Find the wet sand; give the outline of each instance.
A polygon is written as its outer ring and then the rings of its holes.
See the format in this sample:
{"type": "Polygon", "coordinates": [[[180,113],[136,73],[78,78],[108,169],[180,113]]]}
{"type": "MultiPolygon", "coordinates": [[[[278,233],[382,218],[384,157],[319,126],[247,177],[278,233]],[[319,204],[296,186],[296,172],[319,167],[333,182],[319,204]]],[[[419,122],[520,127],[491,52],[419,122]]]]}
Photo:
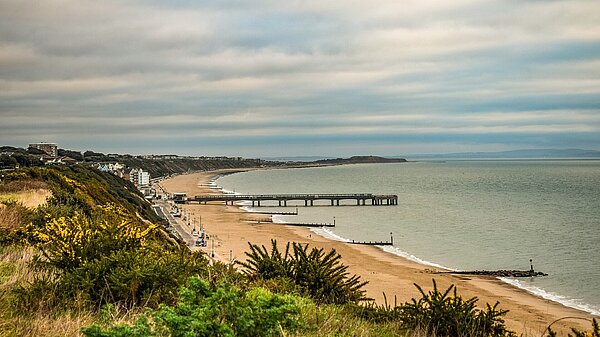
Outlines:
{"type": "MultiPolygon", "coordinates": [[[[368,296],[380,303],[384,302],[384,291],[389,304],[402,303],[420,295],[413,283],[419,284],[426,291],[432,288],[432,279],[435,278],[439,288],[445,288],[452,284],[457,286],[459,295],[464,298],[479,297],[478,304],[483,307],[487,303],[493,304],[499,301],[501,309],[510,310],[505,317],[507,325],[512,329],[525,336],[539,336],[551,322],[563,317],[583,317],[591,320],[592,315],[533,295],[525,291],[502,282],[493,277],[438,274],[431,273],[440,270],[411,261],[385,252],[378,247],[354,245],[327,239],[312,232],[307,228],[255,222],[247,220],[268,218],[268,215],[245,212],[237,206],[225,205],[221,202],[207,205],[187,204],[182,207],[188,215],[198,223],[201,216],[203,226],[211,238],[207,247],[192,249],[201,249],[211,255],[213,240],[215,258],[225,262],[245,260],[249,242],[269,247],[272,239],[276,239],[281,249],[288,242],[300,242],[327,249],[335,249],[342,257],[343,263],[349,266],[349,273],[360,275],[362,279],[370,281],[365,287],[368,296]]],[[[227,173],[228,170],[181,175],[162,181],[161,185],[169,192],[185,192],[189,196],[222,193],[208,186],[211,179],[218,174],[227,173]]],[[[566,333],[569,326],[589,330],[592,324],[579,320],[566,319],[554,324],[552,328],[566,333]]]]}

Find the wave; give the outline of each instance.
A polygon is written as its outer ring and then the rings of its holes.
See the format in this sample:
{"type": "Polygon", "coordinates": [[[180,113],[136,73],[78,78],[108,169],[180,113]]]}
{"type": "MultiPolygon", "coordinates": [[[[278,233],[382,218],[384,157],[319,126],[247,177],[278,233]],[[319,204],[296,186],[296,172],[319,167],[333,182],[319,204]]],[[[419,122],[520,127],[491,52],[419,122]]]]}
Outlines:
{"type": "Polygon", "coordinates": [[[536,296],[555,302],[559,303],[565,306],[583,311],[590,313],[594,315],[600,315],[600,308],[585,303],[580,300],[570,298],[550,292],[535,286],[528,285],[519,280],[513,278],[499,277],[498,279],[506,283],[524,290],[536,296]]]}
{"type": "Polygon", "coordinates": [[[384,251],[407,259],[411,261],[416,262],[420,264],[430,266],[447,270],[452,271],[459,271],[456,269],[450,268],[439,264],[421,259],[409,253],[402,250],[397,247],[391,246],[378,246],[384,251]]]}
{"type": "Polygon", "coordinates": [[[309,229],[313,232],[325,238],[336,241],[345,242],[350,242],[352,241],[348,239],[338,235],[333,232],[327,228],[323,227],[317,227],[309,229]]]}

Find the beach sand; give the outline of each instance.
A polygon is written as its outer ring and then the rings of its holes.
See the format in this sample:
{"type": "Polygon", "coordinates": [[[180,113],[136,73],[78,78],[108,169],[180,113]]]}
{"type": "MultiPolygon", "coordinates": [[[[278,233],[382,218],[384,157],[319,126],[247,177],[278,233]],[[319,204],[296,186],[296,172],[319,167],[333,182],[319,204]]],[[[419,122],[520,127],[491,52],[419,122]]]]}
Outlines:
{"type": "MultiPolygon", "coordinates": [[[[482,307],[487,303],[493,304],[499,301],[501,309],[510,310],[505,317],[507,327],[525,336],[539,336],[551,322],[564,317],[583,317],[591,320],[592,315],[536,296],[491,277],[462,276],[432,273],[433,267],[422,265],[404,258],[385,252],[378,247],[354,245],[327,239],[312,232],[307,228],[252,222],[246,219],[267,219],[268,215],[245,212],[237,206],[225,205],[221,202],[207,205],[187,204],[182,206],[192,219],[202,219],[202,223],[211,240],[207,247],[194,249],[201,249],[210,254],[212,250],[212,239],[214,243],[215,258],[225,262],[235,260],[242,261],[246,259],[244,252],[248,250],[248,242],[269,247],[271,239],[276,239],[281,249],[288,242],[300,242],[327,249],[335,249],[342,257],[343,263],[349,266],[349,273],[360,275],[362,279],[369,281],[365,288],[368,296],[380,303],[384,302],[384,291],[388,302],[393,305],[395,300],[400,304],[408,301],[414,297],[419,297],[419,293],[413,283],[419,284],[426,291],[432,288],[432,281],[434,277],[439,287],[444,289],[452,284],[457,286],[459,295],[464,298],[479,297],[478,305],[482,307]]],[[[189,196],[221,193],[207,185],[215,175],[228,172],[224,170],[180,175],[161,182],[162,187],[169,192],[185,192],[189,196]]],[[[592,324],[581,320],[566,319],[554,324],[553,329],[566,333],[568,328],[573,327],[589,330],[592,324]]]]}

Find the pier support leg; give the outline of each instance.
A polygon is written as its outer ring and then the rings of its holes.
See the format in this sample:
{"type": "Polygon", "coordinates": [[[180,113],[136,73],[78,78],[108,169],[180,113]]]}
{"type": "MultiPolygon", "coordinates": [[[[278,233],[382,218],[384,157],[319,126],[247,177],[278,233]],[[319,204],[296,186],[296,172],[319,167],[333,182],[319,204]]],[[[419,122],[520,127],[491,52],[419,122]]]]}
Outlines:
{"type": "Polygon", "coordinates": [[[284,200],[284,207],[287,207],[287,200],[284,200]]]}
{"type": "Polygon", "coordinates": [[[257,201],[258,207],[260,207],[261,206],[260,201],[261,200],[257,201]]]}
{"type": "Polygon", "coordinates": [[[313,200],[310,200],[310,206],[313,206],[313,200]]]}
{"type": "Polygon", "coordinates": [[[336,202],[338,207],[340,205],[340,201],[338,200],[336,202]]]}
{"type": "Polygon", "coordinates": [[[281,207],[281,200],[278,201],[278,206],[281,207]]]}
{"type": "Polygon", "coordinates": [[[308,206],[308,200],[305,200],[304,203],[305,203],[305,207],[308,206]]]}
{"type": "Polygon", "coordinates": [[[256,206],[255,205],[255,201],[252,201],[252,207],[256,206]]]}
{"type": "Polygon", "coordinates": [[[331,202],[331,206],[334,206],[334,200],[332,199],[329,201],[331,202]]]}

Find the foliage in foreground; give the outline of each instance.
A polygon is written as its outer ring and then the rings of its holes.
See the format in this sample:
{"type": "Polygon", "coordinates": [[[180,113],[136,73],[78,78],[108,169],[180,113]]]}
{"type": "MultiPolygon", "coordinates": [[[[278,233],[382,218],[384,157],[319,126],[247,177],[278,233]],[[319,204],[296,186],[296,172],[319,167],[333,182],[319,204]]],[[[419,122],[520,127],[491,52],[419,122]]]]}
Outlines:
{"type": "Polygon", "coordinates": [[[457,289],[453,284],[444,291],[438,289],[435,279],[433,281],[433,289],[428,292],[424,291],[419,285],[415,284],[422,297],[418,299],[413,298],[410,302],[397,306],[391,306],[386,303],[382,305],[371,304],[364,307],[356,307],[357,315],[373,321],[382,322],[399,321],[407,329],[414,331],[424,331],[427,335],[440,336],[458,336],[489,337],[514,336],[513,332],[507,329],[502,318],[509,311],[498,309],[498,303],[492,306],[487,303],[485,309],[476,308],[477,296],[466,300],[457,294],[457,289]]]}
{"type": "MultiPolygon", "coordinates": [[[[600,337],[600,325],[599,325],[597,320],[594,318],[592,321],[592,330],[590,331],[582,331],[574,328],[570,328],[574,335],[568,334],[569,337],[600,337]]],[[[556,337],[557,333],[549,326],[547,329],[547,337],[556,337]]]]}
{"type": "Polygon", "coordinates": [[[507,329],[502,318],[508,311],[498,309],[498,302],[492,306],[486,303],[486,309],[481,310],[476,308],[477,297],[466,300],[457,295],[456,287],[452,285],[443,292],[438,289],[435,280],[433,280],[433,289],[426,294],[420,286],[415,284],[422,296],[419,300],[412,299],[412,301],[402,306],[402,320],[405,326],[412,329],[420,328],[437,336],[471,336],[476,337],[513,335],[507,329]]]}
{"type": "Polygon", "coordinates": [[[179,301],[176,306],[163,306],[159,309],[141,317],[134,326],[122,325],[116,325],[105,329],[97,324],[83,330],[84,335],[90,337],[104,337],[133,336],[137,337],[156,336],[208,336],[271,336],[276,335],[283,329],[290,331],[295,330],[298,326],[297,316],[303,299],[292,295],[282,295],[274,294],[262,288],[255,288],[248,291],[244,291],[223,282],[213,289],[208,282],[197,278],[190,278],[188,286],[180,289],[179,301]]]}
{"type": "Polygon", "coordinates": [[[356,303],[365,299],[363,287],[368,282],[360,280],[360,276],[354,275],[350,277],[347,271],[348,267],[340,263],[341,256],[333,249],[327,254],[322,248],[313,248],[309,251],[308,246],[297,243],[292,243],[290,252],[290,243],[287,244],[284,254],[279,251],[276,241],[273,239],[270,254],[266,247],[249,243],[250,252],[246,252],[248,259],[244,262],[239,262],[245,269],[245,273],[252,279],[268,280],[273,279],[289,279],[300,289],[302,293],[309,296],[319,303],[333,303],[337,304],[356,303]]]}

